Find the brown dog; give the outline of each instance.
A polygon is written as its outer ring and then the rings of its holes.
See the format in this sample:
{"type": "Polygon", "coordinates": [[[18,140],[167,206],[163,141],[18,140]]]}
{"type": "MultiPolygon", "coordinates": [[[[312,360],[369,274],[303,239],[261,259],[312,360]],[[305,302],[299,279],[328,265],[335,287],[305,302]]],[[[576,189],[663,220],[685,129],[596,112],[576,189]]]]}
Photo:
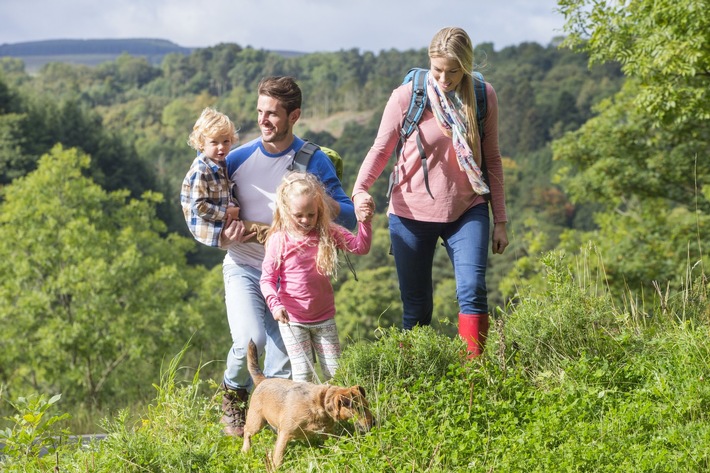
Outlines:
{"type": "Polygon", "coordinates": [[[278,432],[273,455],[273,465],[278,468],[281,464],[288,441],[295,439],[307,439],[327,433],[332,433],[337,422],[353,419],[358,430],[367,431],[373,426],[373,419],[365,395],[365,391],[360,385],[347,388],[328,385],[321,385],[278,378],[266,378],[259,367],[256,345],[250,340],[247,353],[248,367],[255,386],[248,409],[244,432],[242,452],[247,452],[251,445],[251,437],[262,429],[267,423],[278,432]]]}

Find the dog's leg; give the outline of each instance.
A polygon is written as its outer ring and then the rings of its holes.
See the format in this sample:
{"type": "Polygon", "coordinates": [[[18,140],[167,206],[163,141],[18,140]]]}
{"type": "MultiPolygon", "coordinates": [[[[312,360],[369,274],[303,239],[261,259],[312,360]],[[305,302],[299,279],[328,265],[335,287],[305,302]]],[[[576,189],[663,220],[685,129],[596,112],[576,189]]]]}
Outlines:
{"type": "Polygon", "coordinates": [[[278,433],[276,442],[274,447],[273,458],[274,467],[279,468],[283,461],[284,454],[288,443],[290,440],[290,436],[284,431],[279,431],[278,433]]]}
{"type": "Polygon", "coordinates": [[[242,453],[247,453],[249,450],[251,446],[251,438],[252,434],[246,430],[244,431],[243,440],[242,453]]]}
{"type": "Polygon", "coordinates": [[[256,408],[248,410],[247,416],[244,428],[244,439],[242,448],[242,452],[245,453],[250,449],[251,442],[250,441],[252,436],[259,432],[264,426],[266,422],[263,416],[262,417],[256,408]]]}

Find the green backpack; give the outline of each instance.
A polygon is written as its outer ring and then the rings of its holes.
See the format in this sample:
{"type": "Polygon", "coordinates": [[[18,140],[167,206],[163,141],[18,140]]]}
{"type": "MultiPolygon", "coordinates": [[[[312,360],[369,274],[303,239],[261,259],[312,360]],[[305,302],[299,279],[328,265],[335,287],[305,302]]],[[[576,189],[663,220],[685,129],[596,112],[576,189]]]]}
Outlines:
{"type": "Polygon", "coordinates": [[[295,155],[289,170],[295,170],[306,171],[309,162],[314,153],[320,149],[329,157],[335,168],[337,177],[342,183],[343,175],[343,161],[341,156],[336,151],[326,147],[319,146],[312,142],[305,140],[304,144],[301,148],[295,155]]]}

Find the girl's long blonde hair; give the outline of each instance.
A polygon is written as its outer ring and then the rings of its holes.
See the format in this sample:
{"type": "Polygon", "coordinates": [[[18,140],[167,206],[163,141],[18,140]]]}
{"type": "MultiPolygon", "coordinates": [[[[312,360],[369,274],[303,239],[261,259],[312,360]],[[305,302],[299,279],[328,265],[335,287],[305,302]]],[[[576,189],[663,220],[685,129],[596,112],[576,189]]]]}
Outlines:
{"type": "Polygon", "coordinates": [[[473,81],[474,57],[472,41],[464,29],[456,27],[446,27],[438,31],[433,38],[428,49],[429,58],[440,58],[456,60],[465,74],[457,87],[457,91],[464,107],[465,115],[468,124],[467,129],[467,142],[472,151],[477,162],[481,162],[479,141],[480,133],[478,126],[476,111],[476,102],[473,81]]]}
{"type": "MultiPolygon", "coordinates": [[[[314,228],[318,233],[318,250],[316,260],[318,274],[336,278],[338,265],[337,250],[337,243],[331,231],[332,221],[331,211],[326,201],[326,192],[320,181],[312,174],[300,171],[295,171],[286,175],[276,191],[276,207],[272,224],[268,235],[278,232],[288,232],[294,234],[298,233],[289,205],[289,203],[294,197],[307,196],[315,201],[318,213],[314,228]]],[[[278,252],[277,266],[280,266],[284,248],[280,248],[278,252]]]]}

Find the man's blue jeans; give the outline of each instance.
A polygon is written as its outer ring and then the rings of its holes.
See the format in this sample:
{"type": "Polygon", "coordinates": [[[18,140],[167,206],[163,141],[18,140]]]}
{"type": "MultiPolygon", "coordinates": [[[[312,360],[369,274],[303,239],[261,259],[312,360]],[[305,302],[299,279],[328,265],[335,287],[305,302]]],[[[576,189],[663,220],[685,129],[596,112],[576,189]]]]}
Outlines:
{"type": "Polygon", "coordinates": [[[417,325],[429,325],[432,319],[433,301],[432,264],[437,241],[441,238],[453,265],[458,303],[461,313],[470,314],[488,313],[485,273],[487,265],[490,222],[488,204],[480,204],[468,210],[458,220],[448,223],[423,222],[399,217],[389,214],[389,225],[392,248],[396,267],[403,306],[403,329],[410,329],[417,325]]]}
{"type": "Polygon", "coordinates": [[[259,354],[266,352],[264,362],[264,374],[268,377],[290,378],[291,374],[290,361],[283,342],[277,322],[270,312],[262,294],[259,283],[261,271],[249,265],[223,264],[223,271],[225,287],[225,298],[228,320],[233,343],[228,353],[224,381],[230,389],[252,389],[252,381],[248,371],[246,354],[249,340],[252,339],[256,345],[259,354]]]}

